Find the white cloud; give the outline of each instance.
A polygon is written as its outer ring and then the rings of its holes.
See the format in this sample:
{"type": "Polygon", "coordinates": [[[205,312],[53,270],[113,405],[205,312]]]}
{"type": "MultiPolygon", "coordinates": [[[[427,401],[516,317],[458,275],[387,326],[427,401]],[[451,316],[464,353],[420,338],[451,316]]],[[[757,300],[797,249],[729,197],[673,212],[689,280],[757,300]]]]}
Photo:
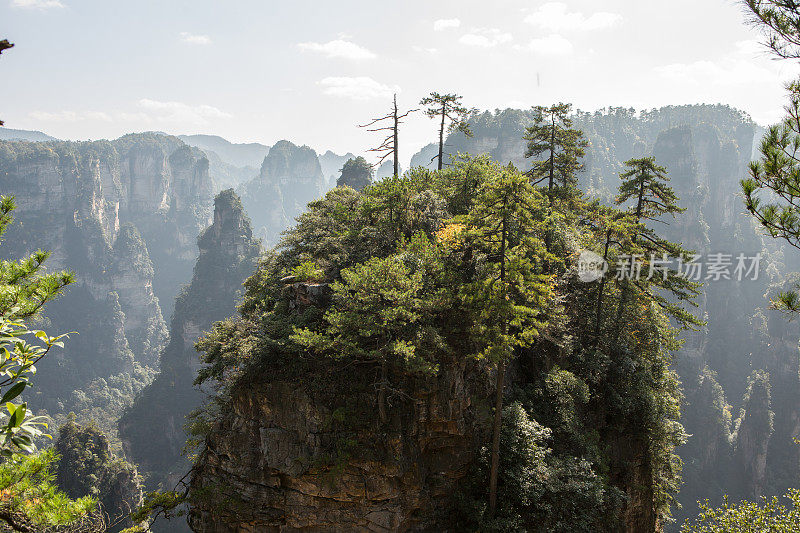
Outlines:
{"type": "Polygon", "coordinates": [[[299,43],[298,47],[302,49],[321,53],[331,58],[341,58],[353,60],[358,60],[371,59],[377,56],[369,50],[350,41],[342,39],[338,39],[323,43],[309,42],[299,43]]]}
{"type": "Polygon", "coordinates": [[[231,115],[222,111],[215,107],[208,105],[192,105],[181,102],[169,101],[165,102],[148,99],[140,99],[137,104],[152,116],[156,120],[160,122],[199,125],[204,125],[208,124],[210,119],[230,118],[231,115]]]}
{"type": "Polygon", "coordinates": [[[324,87],[323,94],[357,100],[366,100],[376,98],[387,98],[400,91],[398,87],[382,84],[368,77],[327,77],[320,81],[319,84],[324,87]]]}
{"type": "Polygon", "coordinates": [[[11,0],[11,6],[17,8],[21,8],[45,10],[53,8],[65,8],[64,4],[59,0],[11,0]]]}
{"type": "Polygon", "coordinates": [[[655,67],[654,71],[663,78],[682,83],[707,86],[739,86],[752,84],[779,85],[784,79],[792,79],[800,73],[800,69],[797,65],[786,63],[754,61],[760,56],[766,57],[766,49],[756,40],[746,40],[735,43],[735,50],[714,60],[707,59],[688,63],[674,63],[655,67]]]}
{"type": "Polygon", "coordinates": [[[141,99],[136,103],[141,110],[135,112],[121,111],[110,113],[99,111],[77,111],[66,110],[54,112],[36,111],[29,113],[28,117],[42,122],[55,123],[74,123],[90,121],[113,122],[128,122],[142,124],[173,124],[202,126],[209,124],[211,119],[228,118],[232,116],[210,105],[191,105],[179,102],[165,102],[148,99],[141,99]]]}
{"type": "Polygon", "coordinates": [[[206,35],[192,34],[188,32],[181,32],[180,35],[181,41],[189,44],[198,45],[207,45],[213,43],[210,37],[206,35]]]}
{"type": "Polygon", "coordinates": [[[435,21],[433,27],[435,31],[443,31],[447,29],[457,28],[460,27],[461,23],[460,19],[456,18],[451,19],[440,19],[435,21]]]}
{"type": "Polygon", "coordinates": [[[562,56],[571,54],[574,48],[571,42],[562,36],[557,34],[553,34],[545,37],[533,39],[526,45],[518,48],[532,51],[540,55],[562,56]]]}
{"type": "Polygon", "coordinates": [[[587,17],[582,12],[567,12],[567,5],[561,2],[548,2],[539,7],[539,9],[525,18],[525,22],[544,30],[555,32],[573,30],[584,31],[604,29],[609,28],[621,22],[623,17],[617,13],[603,12],[596,12],[587,17]]]}
{"type": "Polygon", "coordinates": [[[503,32],[496,28],[473,28],[470,33],[464,35],[459,39],[459,43],[469,46],[489,48],[511,41],[513,38],[510,33],[503,32]]]}
{"type": "Polygon", "coordinates": [[[419,53],[423,53],[434,54],[438,53],[438,49],[436,48],[429,48],[418,46],[412,46],[412,50],[419,53]]]}
{"type": "Polygon", "coordinates": [[[85,119],[85,116],[79,114],[73,111],[68,111],[53,112],[35,111],[29,113],[29,117],[42,122],[76,122],[85,119]]]}

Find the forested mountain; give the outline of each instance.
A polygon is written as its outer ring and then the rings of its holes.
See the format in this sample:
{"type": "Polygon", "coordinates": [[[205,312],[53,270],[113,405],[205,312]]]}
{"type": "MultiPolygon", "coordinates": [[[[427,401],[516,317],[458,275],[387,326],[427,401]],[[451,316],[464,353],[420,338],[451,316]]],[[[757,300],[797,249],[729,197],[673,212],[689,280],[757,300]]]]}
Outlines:
{"type": "Polygon", "coordinates": [[[356,156],[349,152],[344,155],[339,155],[329,150],[319,156],[319,160],[323,174],[327,180],[330,187],[335,186],[336,182],[345,163],[350,159],[356,158],[356,156]]]}
{"type": "Polygon", "coordinates": [[[303,210],[308,202],[320,197],[331,186],[324,175],[316,152],[308,146],[298,146],[285,139],[275,144],[263,161],[258,176],[241,186],[238,190],[245,208],[252,221],[254,233],[264,241],[265,245],[272,246],[276,244],[280,234],[303,210]]]}
{"type": "Polygon", "coordinates": [[[149,486],[153,488],[171,482],[173,486],[190,465],[181,455],[186,441],[186,416],[201,405],[204,395],[193,386],[200,364],[194,345],[198,338],[216,322],[233,314],[242,283],[254,270],[261,252],[260,243],[253,238],[249,220],[244,212],[239,199],[230,188],[215,197],[213,222],[197,239],[199,255],[190,284],[182,289],[176,300],[174,313],[172,317],[168,343],[160,355],[159,372],[154,381],[146,386],[120,420],[120,433],[127,456],[140,466],[149,486]]]}
{"type": "Polygon", "coordinates": [[[9,128],[5,128],[0,129],[0,140],[21,140],[38,142],[45,141],[56,141],[56,138],[39,131],[23,130],[9,128]]]}
{"type": "Polygon", "coordinates": [[[61,355],[41,362],[38,395],[31,399],[36,407],[45,409],[59,420],[73,410],[81,422],[94,417],[111,435],[123,407],[150,379],[157,364],[159,352],[167,340],[164,316],[170,316],[174,299],[181,284],[188,280],[196,254],[194,238],[209,220],[211,185],[206,157],[175,138],[152,134],[128,135],[114,141],[37,143],[9,141],[0,143],[0,187],[4,194],[14,195],[18,204],[17,222],[9,231],[3,253],[15,258],[41,247],[52,251],[53,266],[74,270],[78,281],[47,310],[48,327],[59,332],[79,332],[61,355]]]}
{"type": "MultiPolygon", "coordinates": [[[[9,231],[3,253],[15,258],[38,247],[53,250],[53,268],[73,268],[79,280],[46,309],[47,329],[56,332],[76,331],[63,352],[41,364],[34,403],[62,423],[73,410],[81,423],[94,418],[118,454],[117,423],[138,392],[136,402],[119,421],[127,459],[138,464],[150,487],[175,481],[190,465],[179,456],[185,441],[184,418],[204,397],[191,384],[202,366],[192,344],[215,322],[233,314],[242,281],[253,272],[260,250],[256,236],[272,247],[309,202],[321,198],[332,185],[323,168],[339,166],[340,157],[281,140],[264,155],[259,171],[225,161],[215,150],[222,141],[213,138],[203,153],[172,136],[136,133],[110,142],[0,141],[0,189],[17,197],[17,222],[9,231]],[[231,190],[218,195],[211,227],[212,190],[238,183],[241,203],[231,190]]],[[[767,309],[769,297],[792,283],[800,264],[793,252],[763,237],[743,212],[738,186],[763,130],[742,113],[726,106],[677,106],[645,111],[616,108],[572,115],[589,142],[578,184],[588,197],[612,203],[626,159],[651,155],[663,166],[685,212],[657,227],[665,237],[705,256],[716,252],[763,254],[758,280],[707,282],[697,300],[706,325],[686,338],[671,364],[680,376],[683,400],[681,421],[689,438],[675,450],[683,462],[683,485],[675,497],[684,507],[672,513],[678,519],[695,514],[696,499],[778,494],[800,477],[798,446],[800,410],[796,325],[767,309]]],[[[229,382],[231,417],[217,420],[210,441],[228,462],[219,463],[206,451],[195,479],[196,488],[238,479],[232,494],[251,494],[250,484],[267,486],[281,479],[271,496],[245,497],[243,516],[259,505],[288,514],[299,528],[322,524],[333,515],[344,524],[361,524],[365,508],[376,526],[427,523],[431,509],[450,504],[451,479],[464,479],[489,428],[485,410],[493,387],[485,368],[444,358],[436,378],[396,374],[402,383],[391,400],[396,418],[387,433],[373,426],[372,371],[334,363],[282,371],[266,360],[259,374],[229,382]],[[365,501],[356,497],[356,478],[367,465],[375,483],[365,501]],[[380,442],[381,457],[358,456],[358,442],[380,442]],[[324,472],[325,479],[345,472],[337,492],[313,480],[324,472]],[[410,468],[441,472],[444,478],[407,477],[410,468]],[[279,506],[274,499],[289,494],[299,499],[279,506]],[[344,513],[326,498],[354,506],[344,513]],[[338,383],[326,393],[314,383],[338,383]],[[251,477],[260,468],[265,478],[251,477]]],[[[644,453],[649,434],[625,425],[612,437],[606,413],[580,399],[605,397],[578,362],[572,339],[583,326],[575,302],[596,287],[576,285],[565,293],[568,321],[550,334],[554,346],[543,368],[523,357],[510,368],[511,397],[524,407],[507,415],[537,439],[539,452],[554,458],[547,472],[573,491],[563,474],[591,489],[584,504],[609,520],[621,492],[642,505],[622,520],[663,521],[663,498],[674,479],[669,466],[653,496],[629,491],[648,474],[620,466],[632,456],[613,455],[586,436],[629,454],[644,453]],[[543,397],[559,404],[559,413],[541,411],[543,397]],[[566,462],[568,454],[586,458],[594,467],[566,462]]],[[[315,267],[339,264],[388,229],[381,218],[328,222],[330,202],[342,204],[351,215],[398,204],[424,216],[418,219],[390,218],[411,239],[415,227],[432,237],[459,200],[436,184],[439,178],[416,169],[406,181],[383,177],[362,196],[339,188],[305,215],[279,259],[270,258],[248,285],[243,317],[224,326],[236,329],[254,319],[254,302],[268,294],[288,306],[269,332],[288,338],[283,318],[298,316],[314,322],[331,299],[330,272],[316,273],[315,267]],[[329,240],[330,224],[345,224],[360,232],[339,243],[329,240]]],[[[473,138],[455,132],[445,141],[446,164],[455,153],[484,154],[527,172],[525,131],[535,117],[527,110],[475,113],[470,120],[473,138]]],[[[201,531],[218,531],[205,502],[194,509],[191,522],[201,531]]],[[[412,159],[413,165],[434,166],[435,146],[428,146],[412,159]]],[[[393,241],[388,237],[368,253],[373,256],[393,241]]],[[[271,343],[275,338],[254,336],[246,342],[271,343]]],[[[451,165],[444,174],[463,172],[451,165]]]]}
{"type": "MultiPolygon", "coordinates": [[[[687,212],[671,222],[664,233],[705,257],[712,253],[763,254],[759,280],[708,282],[703,289],[700,308],[708,323],[700,332],[685,334],[686,344],[678,353],[676,364],[684,389],[683,423],[690,438],[678,452],[684,463],[684,484],[677,498],[684,508],[675,514],[679,518],[696,515],[696,501],[708,498],[718,503],[724,493],[736,498],[781,494],[800,477],[800,456],[794,440],[799,434],[800,385],[798,381],[797,326],[776,312],[768,310],[769,298],[788,285],[800,268],[800,255],[764,236],[744,212],[739,187],[763,130],[742,113],[727,106],[698,105],[669,107],[645,111],[615,108],[593,113],[575,113],[575,127],[583,131],[590,143],[585,156],[585,171],[579,175],[580,187],[589,194],[610,201],[624,161],[649,154],[668,169],[670,181],[687,212]]],[[[510,161],[524,170],[530,168],[522,135],[532,120],[531,112],[507,110],[477,114],[471,118],[472,139],[458,133],[449,137],[446,148],[449,153],[486,153],[500,161],[510,161]]]]}

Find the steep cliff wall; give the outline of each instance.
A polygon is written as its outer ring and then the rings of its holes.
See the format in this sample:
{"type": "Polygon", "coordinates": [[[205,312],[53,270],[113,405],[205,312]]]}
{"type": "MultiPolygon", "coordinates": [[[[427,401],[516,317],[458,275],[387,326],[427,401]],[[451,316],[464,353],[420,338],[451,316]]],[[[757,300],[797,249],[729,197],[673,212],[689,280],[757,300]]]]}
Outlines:
{"type": "Polygon", "coordinates": [[[9,257],[18,257],[38,248],[51,250],[50,268],[69,268],[76,272],[78,282],[47,309],[48,331],[59,332],[77,331],[61,355],[42,362],[37,380],[43,392],[33,402],[60,420],[70,411],[102,420],[106,432],[114,433],[113,421],[135,392],[148,381],[150,370],[167,338],[164,316],[171,314],[171,303],[180,284],[187,280],[196,254],[193,245],[194,236],[207,224],[210,187],[207,159],[177,139],[157,134],[137,134],[110,141],[84,142],[0,142],[0,193],[17,197],[17,222],[8,234],[4,248],[9,257]],[[170,302],[163,311],[160,304],[165,300],[170,302]]]}
{"type": "Polygon", "coordinates": [[[258,176],[241,187],[240,194],[247,213],[252,220],[255,234],[264,240],[265,245],[276,245],[281,231],[293,223],[295,217],[303,211],[307,203],[322,196],[329,186],[323,174],[316,152],[307,146],[297,146],[290,142],[283,140],[275,144],[264,159],[258,176]]]}
{"type": "Polygon", "coordinates": [[[153,487],[166,480],[170,473],[184,474],[188,467],[181,455],[186,438],[183,427],[186,422],[185,417],[202,402],[203,394],[192,386],[200,363],[193,346],[199,336],[215,322],[233,314],[238,293],[245,278],[252,273],[260,253],[260,244],[253,239],[249,221],[244,212],[239,198],[229,189],[216,196],[213,223],[197,239],[199,254],[191,283],[177,297],[170,328],[169,343],[160,354],[160,371],[154,381],[144,389],[120,420],[120,434],[127,453],[148,476],[148,483],[153,487]]]}
{"type": "Polygon", "coordinates": [[[443,369],[437,378],[403,388],[409,396],[395,400],[387,426],[380,426],[374,412],[374,371],[349,365],[332,365],[325,371],[316,371],[306,378],[283,379],[273,376],[235,392],[229,404],[230,413],[216,422],[192,480],[192,489],[199,499],[193,504],[189,521],[194,532],[220,533],[244,531],[397,531],[446,529],[448,523],[439,521],[475,458],[480,431],[488,427],[486,413],[472,403],[473,397],[486,398],[488,386],[467,380],[463,362],[443,369]]]}

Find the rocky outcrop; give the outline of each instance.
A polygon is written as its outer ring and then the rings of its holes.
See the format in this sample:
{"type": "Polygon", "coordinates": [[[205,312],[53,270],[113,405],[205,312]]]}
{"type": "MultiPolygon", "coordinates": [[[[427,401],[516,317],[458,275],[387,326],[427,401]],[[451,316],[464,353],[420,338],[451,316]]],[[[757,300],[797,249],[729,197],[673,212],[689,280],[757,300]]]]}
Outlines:
{"type": "Polygon", "coordinates": [[[388,424],[380,426],[374,414],[374,369],[348,365],[332,365],[313,379],[284,379],[279,376],[263,376],[259,383],[234,393],[228,406],[229,414],[216,422],[192,479],[192,494],[198,495],[191,508],[190,523],[195,532],[284,531],[383,531],[442,530],[447,524],[436,524],[471,465],[480,437],[482,412],[472,402],[473,397],[486,397],[489,388],[467,380],[466,362],[444,367],[437,377],[401,388],[409,394],[392,399],[388,424]]]}
{"type": "MultiPolygon", "coordinates": [[[[672,106],[640,112],[631,109],[609,108],[592,113],[576,112],[574,126],[583,130],[590,144],[586,152],[584,172],[580,176],[581,187],[592,196],[612,200],[625,160],[652,154],[668,171],[669,179],[687,212],[658,229],[668,238],[705,255],[718,252],[749,255],[763,253],[758,280],[708,282],[702,290],[699,314],[709,322],[701,331],[684,333],[685,343],[675,360],[685,388],[684,424],[690,440],[678,452],[684,463],[684,484],[677,498],[684,508],[675,513],[677,524],[686,516],[696,514],[696,500],[708,498],[717,504],[724,493],[743,497],[755,494],[781,494],[800,476],[800,455],[792,439],[800,434],[800,394],[798,390],[797,329],[786,325],[783,318],[768,310],[768,297],[791,285],[791,272],[800,270],[799,258],[771,239],[764,239],[743,211],[738,182],[746,176],[760,130],[747,115],[727,106],[672,106]],[[755,368],[769,373],[775,431],[743,419],[737,433],[731,412],[766,412],[764,407],[746,406],[753,401],[748,379],[755,368]]],[[[533,118],[530,111],[507,110],[475,115],[471,119],[472,139],[456,133],[447,140],[448,153],[486,153],[503,163],[512,162],[523,170],[530,167],[521,137],[533,118]]],[[[418,163],[425,161],[421,153],[413,160],[418,163]]]]}
{"type": "Polygon", "coordinates": [[[268,245],[275,245],[281,232],[304,210],[308,202],[320,198],[328,188],[328,184],[323,175],[319,160],[315,151],[307,146],[297,146],[285,139],[275,144],[264,159],[259,175],[241,188],[240,192],[245,209],[252,220],[255,232],[268,245]]]}
{"type": "Polygon", "coordinates": [[[44,408],[59,420],[70,410],[82,415],[96,399],[101,404],[93,415],[107,424],[102,430],[114,434],[113,421],[121,407],[147,379],[147,368],[156,365],[157,356],[166,341],[165,314],[171,314],[171,302],[179,286],[188,278],[196,252],[192,246],[195,234],[207,224],[210,182],[206,157],[175,138],[156,134],[135,134],[112,141],[82,142],[0,142],[0,194],[15,195],[17,220],[8,233],[2,252],[4,257],[20,257],[38,248],[52,251],[48,267],[74,270],[78,281],[64,296],[47,307],[48,329],[54,333],[77,331],[60,356],[43,360],[37,380],[46,393],[33,400],[36,408],[44,408]],[[167,309],[160,308],[164,299],[168,301],[167,309]],[[104,401],[98,397],[110,394],[104,401]]]}
{"type": "Polygon", "coordinates": [[[112,454],[108,438],[93,426],[83,427],[70,421],[60,428],[55,450],[58,455],[56,482],[57,487],[73,499],[89,496],[98,499],[100,510],[106,521],[108,533],[115,533],[135,525],[128,516],[143,503],[142,485],[136,467],[116,457],[112,454]]]}
{"type": "Polygon", "coordinates": [[[329,150],[318,157],[323,174],[327,181],[327,185],[330,189],[335,185],[344,164],[350,159],[355,159],[357,156],[349,152],[344,155],[339,155],[329,150]]]}
{"type": "Polygon", "coordinates": [[[180,455],[187,437],[183,429],[186,415],[199,406],[204,395],[193,386],[200,362],[193,343],[215,322],[234,313],[237,295],[245,278],[252,273],[260,253],[260,244],[253,239],[249,221],[237,196],[229,189],[216,196],[213,222],[197,239],[199,254],[191,283],[177,297],[170,329],[169,343],[160,354],[160,372],[153,382],[144,389],[120,421],[120,433],[127,455],[133,459],[148,476],[149,485],[156,486],[167,479],[170,473],[181,471],[179,477],[189,468],[180,455]]]}
{"type": "Polygon", "coordinates": [[[768,373],[756,371],[750,378],[743,406],[734,437],[736,463],[739,467],[738,474],[743,492],[743,497],[752,500],[756,500],[763,496],[766,488],[766,479],[767,455],[769,444],[773,431],[774,414],[771,409],[771,396],[769,378],[768,373]]]}

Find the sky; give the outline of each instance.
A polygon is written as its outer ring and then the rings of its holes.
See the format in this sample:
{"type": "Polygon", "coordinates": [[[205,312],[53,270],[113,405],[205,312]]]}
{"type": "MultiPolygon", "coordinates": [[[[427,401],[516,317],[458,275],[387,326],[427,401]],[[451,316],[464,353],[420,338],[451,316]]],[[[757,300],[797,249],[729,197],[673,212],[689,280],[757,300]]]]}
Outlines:
{"type": "MultiPolygon", "coordinates": [[[[386,113],[395,92],[402,110],[418,107],[419,100],[431,91],[459,93],[466,106],[489,110],[568,102],[588,112],[611,105],[647,109],[671,104],[724,103],[745,111],[763,125],[779,120],[785,100],[784,84],[800,75],[797,63],[773,60],[760,44],[762,36],[746,23],[744,8],[735,0],[567,0],[563,2],[506,0],[409,0],[397,1],[315,0],[0,0],[0,36],[16,44],[0,56],[0,115],[10,128],[39,130],[60,138],[77,140],[115,138],[126,133],[153,130],[176,134],[214,133],[234,142],[259,142],[271,145],[282,138],[323,151],[362,153],[381,139],[357,126],[386,113]]],[[[414,152],[436,138],[436,124],[419,113],[410,116],[400,133],[400,161],[405,167],[414,152]]]]}

